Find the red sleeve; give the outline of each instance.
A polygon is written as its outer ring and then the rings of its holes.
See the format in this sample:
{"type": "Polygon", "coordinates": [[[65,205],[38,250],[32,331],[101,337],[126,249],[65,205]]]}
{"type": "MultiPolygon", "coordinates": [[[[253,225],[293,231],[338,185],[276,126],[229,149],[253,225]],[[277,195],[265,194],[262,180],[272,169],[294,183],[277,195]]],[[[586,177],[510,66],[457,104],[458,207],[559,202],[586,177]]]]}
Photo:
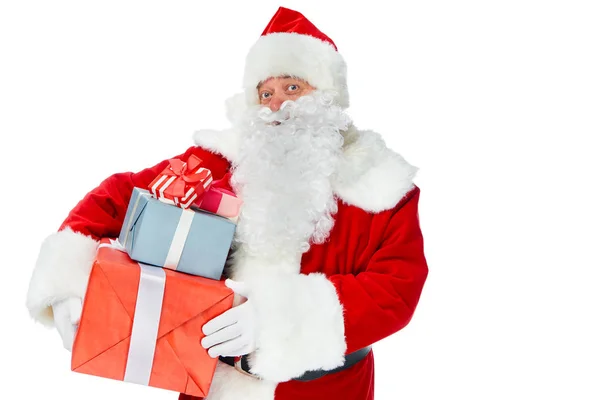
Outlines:
{"type": "Polygon", "coordinates": [[[419,189],[415,188],[393,211],[384,229],[384,238],[365,269],[356,275],[343,274],[330,276],[329,280],[334,284],[344,311],[344,324],[347,348],[346,353],[350,353],[388,337],[406,326],[413,316],[428,274],[428,268],[424,253],[424,244],[418,214],[419,189]]]}
{"type": "MultiPolygon", "coordinates": [[[[152,181],[168,164],[168,159],[138,172],[124,172],[113,174],[107,178],[85,196],[71,211],[60,227],[59,231],[67,228],[98,240],[104,237],[118,237],[124,219],[128,204],[134,187],[146,188],[152,181]]],[[[223,178],[230,164],[220,156],[209,152],[199,147],[191,147],[184,153],[171,158],[187,159],[192,153],[202,159],[205,167],[211,170],[215,179],[223,178]]]]}

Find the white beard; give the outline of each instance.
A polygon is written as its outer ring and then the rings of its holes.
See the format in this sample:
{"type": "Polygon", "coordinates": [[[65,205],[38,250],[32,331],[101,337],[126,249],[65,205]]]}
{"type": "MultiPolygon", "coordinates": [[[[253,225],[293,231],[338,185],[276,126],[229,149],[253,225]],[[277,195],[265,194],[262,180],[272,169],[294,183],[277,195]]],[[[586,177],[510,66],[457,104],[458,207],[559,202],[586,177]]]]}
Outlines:
{"type": "MultiPolygon", "coordinates": [[[[242,131],[239,158],[233,167],[231,183],[236,194],[243,200],[243,204],[234,241],[234,252],[230,263],[242,258],[247,265],[248,260],[258,260],[263,267],[277,269],[277,265],[291,265],[298,269],[301,255],[310,248],[311,243],[321,243],[326,240],[334,223],[333,216],[337,211],[337,203],[331,184],[331,176],[335,172],[342,153],[343,138],[342,131],[346,130],[351,121],[341,108],[332,104],[332,98],[329,94],[316,91],[293,102],[286,102],[277,113],[273,113],[267,108],[259,106],[250,109],[237,124],[242,131]]],[[[234,277],[239,279],[248,273],[235,266],[234,277]]]]}

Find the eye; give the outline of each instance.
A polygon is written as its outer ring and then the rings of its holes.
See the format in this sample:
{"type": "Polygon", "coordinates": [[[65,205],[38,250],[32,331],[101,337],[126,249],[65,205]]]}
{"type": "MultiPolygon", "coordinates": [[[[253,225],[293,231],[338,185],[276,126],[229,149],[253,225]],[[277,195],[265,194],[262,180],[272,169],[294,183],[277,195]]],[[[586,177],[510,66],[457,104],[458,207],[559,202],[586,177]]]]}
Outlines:
{"type": "Polygon", "coordinates": [[[266,99],[269,98],[271,94],[267,92],[263,92],[260,94],[260,98],[262,99],[266,99]]]}
{"type": "Polygon", "coordinates": [[[288,86],[288,90],[290,91],[294,91],[299,89],[299,86],[295,84],[292,84],[288,86]]]}

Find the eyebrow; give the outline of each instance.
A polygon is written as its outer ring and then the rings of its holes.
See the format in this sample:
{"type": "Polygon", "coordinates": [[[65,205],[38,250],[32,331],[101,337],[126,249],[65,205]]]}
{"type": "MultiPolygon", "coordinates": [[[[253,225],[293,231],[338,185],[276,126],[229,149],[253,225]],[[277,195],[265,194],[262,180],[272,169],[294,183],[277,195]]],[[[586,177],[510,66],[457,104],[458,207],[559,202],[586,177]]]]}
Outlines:
{"type": "MultiPolygon", "coordinates": [[[[289,75],[280,75],[282,76],[278,76],[275,78],[288,79],[295,79],[303,81],[302,80],[302,79],[298,77],[289,75]]],[[[262,85],[267,81],[261,81],[257,84],[256,88],[257,90],[259,89],[261,85],[262,85]]]]}

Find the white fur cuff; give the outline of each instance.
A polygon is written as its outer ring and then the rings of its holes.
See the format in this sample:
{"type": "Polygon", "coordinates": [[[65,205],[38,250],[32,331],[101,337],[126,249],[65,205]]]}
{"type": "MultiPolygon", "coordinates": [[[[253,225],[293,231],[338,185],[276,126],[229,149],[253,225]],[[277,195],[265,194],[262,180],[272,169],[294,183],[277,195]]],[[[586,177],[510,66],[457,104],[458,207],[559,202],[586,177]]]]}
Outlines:
{"type": "Polygon", "coordinates": [[[298,377],[310,370],[333,369],[344,364],[344,356],[347,348],[345,338],[343,312],[335,287],[323,274],[297,275],[283,274],[272,276],[262,276],[251,283],[251,300],[254,305],[258,318],[257,350],[249,356],[251,372],[267,380],[282,382],[298,377]]]}
{"type": "Polygon", "coordinates": [[[38,258],[32,274],[27,295],[26,304],[30,314],[35,320],[49,327],[54,325],[51,305],[58,300],[73,296],[83,299],[86,291],[89,275],[96,255],[97,243],[94,239],[68,229],[64,229],[49,236],[42,244],[38,258]]]}

